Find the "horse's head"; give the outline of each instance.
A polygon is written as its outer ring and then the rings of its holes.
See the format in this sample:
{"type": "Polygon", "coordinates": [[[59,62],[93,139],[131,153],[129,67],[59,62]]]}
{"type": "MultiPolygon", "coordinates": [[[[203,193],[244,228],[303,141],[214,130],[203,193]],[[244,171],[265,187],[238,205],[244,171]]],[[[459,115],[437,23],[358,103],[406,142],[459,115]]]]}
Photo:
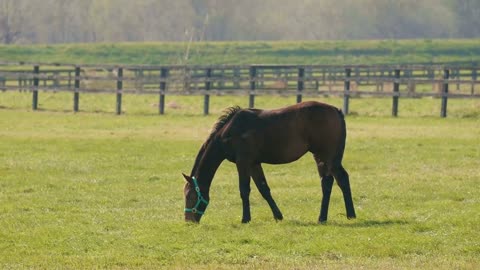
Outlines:
{"type": "Polygon", "coordinates": [[[185,204],[185,221],[190,222],[194,222],[198,223],[203,215],[208,205],[209,201],[209,197],[208,192],[205,191],[205,188],[200,186],[196,178],[192,176],[183,175],[186,181],[184,188],[185,204]]]}

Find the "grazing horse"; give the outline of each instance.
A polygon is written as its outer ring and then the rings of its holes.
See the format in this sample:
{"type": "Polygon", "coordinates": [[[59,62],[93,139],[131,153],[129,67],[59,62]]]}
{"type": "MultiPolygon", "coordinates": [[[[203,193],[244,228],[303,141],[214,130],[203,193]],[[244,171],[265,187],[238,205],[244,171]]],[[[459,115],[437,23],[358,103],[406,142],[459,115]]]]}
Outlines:
{"type": "Polygon", "coordinates": [[[348,219],[355,218],[355,214],[350,187],[348,174],[341,164],[345,147],[346,135],[346,127],[343,113],[333,106],[313,101],[310,101],[275,110],[243,109],[236,107],[229,108],[224,115],[219,118],[210,135],[199,151],[192,170],[190,176],[183,174],[187,182],[184,187],[185,202],[185,221],[199,222],[208,205],[210,187],[215,173],[222,162],[226,159],[236,164],[239,177],[239,186],[243,207],[242,223],[247,223],[251,220],[249,199],[250,189],[250,179],[252,178],[262,196],[268,203],[276,220],[282,220],[283,216],[271,195],[261,164],[283,164],[292,162],[300,158],[307,152],[312,152],[320,175],[323,194],[319,222],[323,222],[327,220],[328,209],[334,177],[342,190],[348,219]]]}

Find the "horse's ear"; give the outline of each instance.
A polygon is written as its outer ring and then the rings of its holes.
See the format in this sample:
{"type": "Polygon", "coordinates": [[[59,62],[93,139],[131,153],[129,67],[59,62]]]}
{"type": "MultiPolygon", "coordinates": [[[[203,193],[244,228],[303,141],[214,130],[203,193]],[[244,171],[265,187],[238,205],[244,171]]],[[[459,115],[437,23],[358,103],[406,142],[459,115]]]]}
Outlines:
{"type": "Polygon", "coordinates": [[[187,182],[192,183],[192,178],[191,177],[186,175],[187,174],[182,173],[183,176],[187,182]]]}

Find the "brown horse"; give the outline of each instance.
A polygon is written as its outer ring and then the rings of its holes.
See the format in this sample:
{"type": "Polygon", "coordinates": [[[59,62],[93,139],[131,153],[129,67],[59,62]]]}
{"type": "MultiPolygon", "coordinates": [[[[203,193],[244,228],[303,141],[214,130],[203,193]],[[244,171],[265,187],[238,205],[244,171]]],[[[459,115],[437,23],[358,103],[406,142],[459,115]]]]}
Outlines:
{"type": "Polygon", "coordinates": [[[243,213],[242,222],[247,223],[251,220],[249,199],[250,189],[250,179],[253,179],[260,193],[268,203],[276,220],[282,220],[283,216],[273,199],[262,168],[261,163],[276,164],[290,163],[300,158],[307,152],[311,152],[316,162],[321,179],[321,183],[323,194],[319,222],[323,222],[327,220],[328,209],[334,176],[342,191],[346,208],[347,218],[355,218],[355,213],[351,193],[348,174],[341,164],[345,147],[346,135],[346,128],[343,113],[335,107],[322,103],[310,101],[275,110],[243,109],[236,107],[227,109],[226,114],[220,117],[208,138],[202,146],[197,156],[190,176],[183,174],[187,182],[184,188],[185,202],[185,221],[199,222],[207,207],[209,200],[209,191],[215,173],[222,162],[226,159],[236,164],[239,177],[240,194],[243,205],[243,213]]]}

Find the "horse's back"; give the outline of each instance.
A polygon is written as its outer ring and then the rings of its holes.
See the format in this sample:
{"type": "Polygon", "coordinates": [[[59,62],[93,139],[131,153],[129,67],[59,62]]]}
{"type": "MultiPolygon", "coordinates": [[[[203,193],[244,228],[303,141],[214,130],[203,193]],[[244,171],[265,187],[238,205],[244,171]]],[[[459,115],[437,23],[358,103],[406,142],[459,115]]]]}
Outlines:
{"type": "Polygon", "coordinates": [[[296,143],[308,145],[308,151],[311,152],[326,163],[341,162],[345,145],[346,133],[345,123],[343,113],[337,108],[329,104],[313,101],[307,101],[285,108],[286,113],[292,113],[295,124],[291,125],[290,132],[297,134],[291,136],[300,141],[296,143]]]}
{"type": "Polygon", "coordinates": [[[299,158],[309,151],[313,153],[321,153],[322,157],[327,160],[332,160],[338,148],[337,145],[341,143],[342,137],[341,113],[336,107],[323,103],[312,101],[307,101],[283,108],[272,110],[245,109],[238,112],[230,128],[230,134],[252,134],[251,140],[261,157],[259,161],[270,163],[286,163],[291,162],[299,158]]]}

